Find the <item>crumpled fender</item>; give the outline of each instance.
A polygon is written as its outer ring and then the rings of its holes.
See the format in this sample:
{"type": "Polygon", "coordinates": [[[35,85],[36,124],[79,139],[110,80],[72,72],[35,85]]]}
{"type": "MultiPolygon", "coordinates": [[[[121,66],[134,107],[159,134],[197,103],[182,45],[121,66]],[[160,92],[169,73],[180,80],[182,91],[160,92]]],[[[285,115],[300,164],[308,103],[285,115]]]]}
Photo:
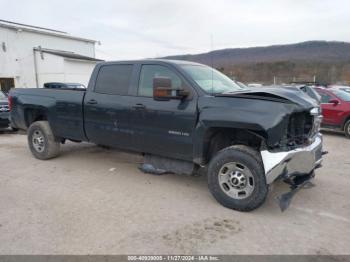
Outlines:
{"type": "Polygon", "coordinates": [[[211,128],[215,127],[224,128],[232,128],[246,130],[256,133],[264,138],[267,146],[271,147],[279,143],[284,131],[287,128],[289,117],[292,113],[300,112],[313,107],[309,104],[304,105],[286,102],[284,103],[276,101],[253,99],[238,97],[219,97],[205,96],[199,98],[198,105],[199,117],[194,138],[194,161],[199,164],[202,164],[206,153],[204,140],[206,132],[211,128]]]}

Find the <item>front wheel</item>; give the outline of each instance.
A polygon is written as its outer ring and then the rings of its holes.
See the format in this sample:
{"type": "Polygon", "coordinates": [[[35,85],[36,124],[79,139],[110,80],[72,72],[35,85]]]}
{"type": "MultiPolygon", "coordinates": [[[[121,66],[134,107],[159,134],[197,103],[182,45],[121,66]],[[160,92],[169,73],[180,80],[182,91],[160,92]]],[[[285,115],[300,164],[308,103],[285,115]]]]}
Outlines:
{"type": "Polygon", "coordinates": [[[265,177],[264,170],[260,156],[256,151],[246,146],[232,146],[219,151],[210,162],[208,170],[208,185],[210,190],[214,197],[219,203],[228,208],[240,211],[250,211],[255,209],[264,203],[268,192],[268,188],[265,177]]]}
{"type": "Polygon", "coordinates": [[[350,120],[349,120],[345,123],[344,128],[344,132],[346,137],[349,138],[350,138],[350,120]]]}
{"type": "Polygon", "coordinates": [[[60,144],[61,143],[57,142],[47,121],[38,121],[31,124],[28,130],[28,144],[32,154],[36,158],[41,160],[45,160],[50,159],[55,157],[59,154],[60,144]]]}

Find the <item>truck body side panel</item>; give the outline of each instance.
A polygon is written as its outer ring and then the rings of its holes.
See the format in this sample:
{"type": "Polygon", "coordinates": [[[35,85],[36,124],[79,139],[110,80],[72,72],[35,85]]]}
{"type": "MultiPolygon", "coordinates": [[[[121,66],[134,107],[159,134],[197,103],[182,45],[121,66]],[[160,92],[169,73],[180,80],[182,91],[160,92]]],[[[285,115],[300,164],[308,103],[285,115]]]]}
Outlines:
{"type": "Polygon", "coordinates": [[[193,157],[193,137],[195,129],[197,112],[196,107],[196,99],[180,101],[182,100],[156,101],[150,97],[134,97],[130,101],[132,105],[143,104],[143,109],[131,108],[129,115],[130,117],[130,127],[132,143],[138,151],[158,155],[184,160],[192,161],[193,157]]]}
{"type": "Polygon", "coordinates": [[[11,93],[13,107],[11,113],[11,120],[16,128],[27,129],[32,121],[47,119],[55,136],[70,139],[85,141],[87,140],[84,132],[83,119],[83,109],[82,102],[86,91],[80,91],[33,88],[34,89],[22,89],[14,89],[11,93]]]}
{"type": "Polygon", "coordinates": [[[130,139],[131,131],[129,126],[130,108],[130,97],[118,95],[102,94],[92,92],[88,92],[84,101],[84,115],[86,136],[88,137],[89,141],[97,144],[115,147],[125,149],[132,149],[130,145],[131,143],[131,137],[130,139]],[[90,101],[95,101],[95,103],[91,105],[90,101]]]}

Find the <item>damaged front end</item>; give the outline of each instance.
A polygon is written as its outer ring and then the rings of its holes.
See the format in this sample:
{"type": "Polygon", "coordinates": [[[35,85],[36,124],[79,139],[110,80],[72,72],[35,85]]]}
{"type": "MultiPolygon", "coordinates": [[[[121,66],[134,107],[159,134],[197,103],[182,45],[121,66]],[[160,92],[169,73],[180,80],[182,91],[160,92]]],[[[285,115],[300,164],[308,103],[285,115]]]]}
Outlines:
{"type": "Polygon", "coordinates": [[[290,176],[297,174],[308,174],[322,163],[322,136],[319,132],[319,130],[322,117],[314,112],[317,110],[312,109],[309,113],[310,117],[306,117],[304,112],[303,114],[297,113],[298,119],[297,119],[296,114],[292,114],[289,119],[289,124],[280,141],[280,146],[272,149],[266,148],[260,151],[264,166],[267,184],[271,183],[280,177],[287,178],[290,176]]]}
{"type": "Polygon", "coordinates": [[[281,139],[279,148],[272,150],[265,149],[261,151],[261,156],[263,161],[267,183],[270,184],[279,179],[290,185],[290,191],[279,196],[278,199],[281,210],[284,211],[289,205],[293,196],[302,188],[311,188],[313,185],[310,180],[315,176],[314,170],[321,166],[323,151],[322,145],[323,141],[322,136],[319,132],[322,117],[317,106],[309,111],[303,112],[295,113],[290,116],[287,128],[281,139]]]}
{"type": "Polygon", "coordinates": [[[260,110],[263,115],[264,121],[258,120],[266,133],[265,142],[262,146],[260,151],[265,173],[267,184],[271,184],[277,180],[281,180],[287,183],[290,187],[291,191],[284,194],[278,197],[280,207],[283,212],[287,208],[294,194],[302,188],[309,188],[313,186],[310,181],[314,176],[314,170],[321,166],[323,152],[322,143],[322,136],[319,131],[322,118],[320,108],[317,102],[301,92],[300,93],[292,92],[276,88],[269,88],[231,94],[224,94],[228,96],[250,99],[254,99],[256,108],[260,110]],[[268,104],[271,107],[267,109],[268,104]]]}
{"type": "Polygon", "coordinates": [[[296,149],[284,152],[270,152],[266,150],[261,151],[261,156],[263,161],[267,183],[270,184],[279,179],[290,185],[291,191],[281,195],[278,199],[281,210],[284,211],[288,206],[294,194],[306,185],[311,185],[310,181],[314,176],[314,170],[321,166],[323,152],[322,149],[322,134],[317,134],[313,142],[308,146],[296,148],[296,149]]]}

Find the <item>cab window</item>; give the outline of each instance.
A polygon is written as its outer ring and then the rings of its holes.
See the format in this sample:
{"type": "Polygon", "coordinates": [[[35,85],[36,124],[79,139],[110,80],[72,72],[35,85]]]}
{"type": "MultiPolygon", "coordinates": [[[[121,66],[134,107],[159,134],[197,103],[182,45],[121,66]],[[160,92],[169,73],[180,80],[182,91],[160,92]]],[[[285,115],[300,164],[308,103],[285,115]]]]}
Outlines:
{"type": "Polygon", "coordinates": [[[120,64],[118,65],[106,65],[101,67],[98,74],[94,91],[97,93],[116,95],[127,95],[128,93],[130,83],[133,69],[133,65],[128,65],[120,64]]]}
{"type": "Polygon", "coordinates": [[[183,84],[181,78],[175,73],[168,68],[164,66],[158,65],[143,65],[141,69],[141,71],[138,90],[138,96],[142,96],[151,97],[153,96],[153,79],[159,77],[166,77],[171,79],[172,87],[173,88],[177,89],[182,88],[183,84]]]}

